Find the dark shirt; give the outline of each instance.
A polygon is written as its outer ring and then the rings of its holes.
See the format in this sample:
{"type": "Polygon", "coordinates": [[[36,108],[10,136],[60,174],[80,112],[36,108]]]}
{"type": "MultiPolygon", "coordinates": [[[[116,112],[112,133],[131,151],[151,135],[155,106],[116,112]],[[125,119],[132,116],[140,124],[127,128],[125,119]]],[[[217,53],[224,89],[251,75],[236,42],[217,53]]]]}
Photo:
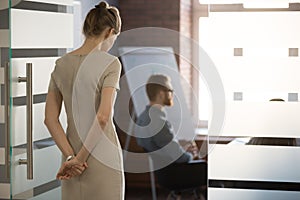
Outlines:
{"type": "Polygon", "coordinates": [[[158,162],[163,163],[171,163],[175,161],[177,163],[186,163],[190,161],[193,157],[191,153],[185,151],[174,137],[174,131],[171,124],[167,119],[165,111],[153,106],[148,105],[146,108],[138,118],[137,123],[135,130],[135,137],[136,135],[138,145],[144,148],[148,152],[154,152],[150,155],[156,164],[158,162]]]}

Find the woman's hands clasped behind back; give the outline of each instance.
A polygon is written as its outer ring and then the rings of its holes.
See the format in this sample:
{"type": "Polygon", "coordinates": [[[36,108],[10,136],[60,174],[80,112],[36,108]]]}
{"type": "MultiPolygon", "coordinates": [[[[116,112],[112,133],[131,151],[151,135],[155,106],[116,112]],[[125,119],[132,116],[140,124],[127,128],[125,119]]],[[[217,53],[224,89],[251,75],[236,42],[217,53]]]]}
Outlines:
{"type": "Polygon", "coordinates": [[[62,180],[68,180],[74,177],[81,175],[88,167],[87,163],[81,161],[75,156],[74,158],[68,161],[66,161],[63,163],[56,176],[57,179],[62,180]]]}

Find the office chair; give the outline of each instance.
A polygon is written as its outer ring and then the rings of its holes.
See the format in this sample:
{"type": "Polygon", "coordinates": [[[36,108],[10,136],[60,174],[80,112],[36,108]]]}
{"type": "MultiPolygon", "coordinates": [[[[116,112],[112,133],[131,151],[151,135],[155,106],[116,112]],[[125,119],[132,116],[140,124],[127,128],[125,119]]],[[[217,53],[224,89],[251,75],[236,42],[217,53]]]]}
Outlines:
{"type": "Polygon", "coordinates": [[[207,163],[203,160],[199,160],[194,162],[186,163],[173,163],[168,166],[153,172],[154,167],[153,166],[153,160],[149,155],[149,162],[151,183],[152,195],[153,200],[157,199],[156,193],[155,182],[155,177],[159,186],[166,189],[170,192],[167,199],[172,199],[176,200],[180,197],[181,193],[188,192],[192,192],[195,200],[200,200],[202,196],[206,200],[207,193],[206,189],[207,183],[207,163]],[[195,174],[195,171],[199,171],[199,175],[195,174]],[[189,179],[186,178],[189,177],[189,179]]]}

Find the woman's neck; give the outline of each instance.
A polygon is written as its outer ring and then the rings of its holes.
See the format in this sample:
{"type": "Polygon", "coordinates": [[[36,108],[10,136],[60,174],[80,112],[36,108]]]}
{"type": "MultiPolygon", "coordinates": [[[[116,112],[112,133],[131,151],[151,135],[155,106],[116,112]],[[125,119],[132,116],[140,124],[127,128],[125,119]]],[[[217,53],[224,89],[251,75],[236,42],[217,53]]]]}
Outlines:
{"type": "Polygon", "coordinates": [[[96,49],[99,50],[101,50],[101,45],[103,41],[102,37],[98,37],[100,38],[86,38],[82,46],[75,50],[71,52],[71,54],[86,55],[90,53],[92,51],[96,49]]]}

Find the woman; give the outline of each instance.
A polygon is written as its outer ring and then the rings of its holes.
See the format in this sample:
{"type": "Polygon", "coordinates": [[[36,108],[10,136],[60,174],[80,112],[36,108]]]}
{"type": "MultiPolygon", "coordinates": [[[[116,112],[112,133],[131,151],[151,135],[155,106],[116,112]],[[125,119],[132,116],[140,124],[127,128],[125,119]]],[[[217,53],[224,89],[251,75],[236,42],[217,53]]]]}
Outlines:
{"type": "MultiPolygon", "coordinates": [[[[63,56],[57,60],[55,68],[52,73],[46,102],[45,119],[45,123],[54,140],[62,153],[63,160],[62,165],[57,174],[57,178],[62,180],[62,199],[66,200],[70,199],[74,200],[97,199],[117,200],[124,199],[124,178],[121,149],[112,120],[112,111],[117,90],[119,89],[118,85],[121,68],[121,65],[117,58],[107,53],[114,43],[116,36],[120,33],[121,23],[119,12],[115,7],[111,7],[105,2],[100,2],[95,8],[91,9],[85,20],[83,28],[83,32],[86,38],[84,44],[79,48],[63,56]],[[95,107],[95,114],[93,123],[89,124],[90,128],[86,138],[82,137],[82,133],[79,132],[74,115],[76,107],[72,106],[74,86],[79,71],[86,66],[82,64],[87,59],[90,54],[95,52],[99,61],[97,67],[103,69],[103,73],[96,84],[94,94],[86,98],[91,98],[96,100],[95,107]],[[96,157],[94,151],[99,152],[105,152],[111,160],[117,163],[119,168],[111,167],[96,157]],[[65,133],[59,121],[59,117],[63,101],[67,115],[68,127],[65,133]],[[118,151],[112,151],[104,149],[103,138],[117,147],[118,151]],[[95,127],[98,125],[102,128],[99,132],[95,127]]],[[[80,80],[83,85],[88,85],[92,83],[87,77],[86,79],[80,80]]]]}

